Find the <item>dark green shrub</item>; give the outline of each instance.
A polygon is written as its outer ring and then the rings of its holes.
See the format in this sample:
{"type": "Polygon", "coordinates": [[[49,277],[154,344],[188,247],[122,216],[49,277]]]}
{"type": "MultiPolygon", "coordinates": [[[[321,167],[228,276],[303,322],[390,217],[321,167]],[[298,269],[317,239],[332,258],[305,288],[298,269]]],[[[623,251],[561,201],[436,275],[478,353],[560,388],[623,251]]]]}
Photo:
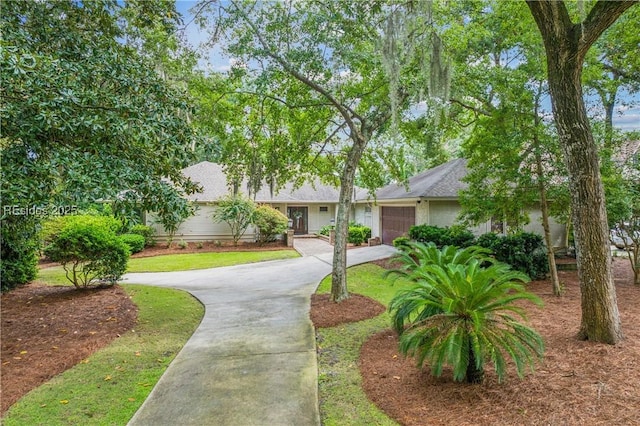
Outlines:
{"type": "Polygon", "coordinates": [[[267,242],[275,241],[278,235],[280,235],[286,232],[288,225],[288,218],[280,211],[266,205],[261,205],[255,210],[253,223],[258,229],[257,240],[259,244],[263,244],[267,242]]]}
{"type": "Polygon", "coordinates": [[[9,215],[1,221],[1,242],[0,265],[1,291],[4,292],[33,280],[37,275],[37,264],[38,258],[37,253],[40,246],[37,230],[38,224],[36,218],[25,216],[13,216],[9,215]]]}
{"type": "Polygon", "coordinates": [[[322,227],[321,227],[318,233],[321,235],[328,236],[329,236],[330,232],[331,231],[335,229],[335,226],[331,225],[326,225],[322,227]]]}
{"type": "Polygon", "coordinates": [[[350,226],[348,230],[348,243],[355,244],[353,245],[360,246],[365,240],[365,230],[363,227],[355,226],[350,226]]]}
{"type": "Polygon", "coordinates": [[[511,265],[513,269],[526,273],[533,279],[543,279],[549,271],[548,260],[546,254],[546,249],[542,237],[536,234],[523,232],[517,234],[504,236],[491,233],[482,235],[477,239],[476,244],[480,246],[493,250],[496,259],[511,265]]]}
{"type": "Polygon", "coordinates": [[[138,234],[130,233],[128,234],[124,234],[120,235],[120,239],[127,245],[129,249],[132,254],[140,252],[144,249],[145,245],[145,240],[144,236],[138,234]]]}
{"type": "Polygon", "coordinates": [[[436,226],[426,225],[415,225],[410,227],[408,234],[409,238],[415,241],[424,243],[433,242],[437,246],[441,246],[441,242],[445,233],[447,229],[436,226]]]}
{"type": "Polygon", "coordinates": [[[409,244],[411,240],[407,237],[403,236],[395,238],[392,243],[394,247],[395,247],[402,250],[407,249],[411,246],[409,244]]]}
{"type": "Polygon", "coordinates": [[[53,239],[52,243],[45,248],[45,254],[53,261],[61,263],[66,273],[68,280],[77,288],[86,287],[97,281],[110,284],[115,284],[125,271],[130,253],[126,244],[109,228],[90,221],[86,223],[76,223],[67,226],[53,239]]]}
{"type": "Polygon", "coordinates": [[[409,228],[409,237],[413,240],[424,243],[433,242],[437,247],[452,246],[461,247],[461,248],[470,246],[474,244],[475,238],[471,232],[461,225],[455,225],[451,227],[441,227],[429,225],[415,225],[409,228]]]}
{"type": "Polygon", "coordinates": [[[475,235],[465,227],[461,225],[454,225],[448,228],[448,232],[444,235],[443,246],[454,246],[462,248],[468,247],[474,245],[475,241],[475,235]]]}
{"type": "Polygon", "coordinates": [[[156,244],[155,235],[155,229],[149,226],[138,224],[140,225],[135,225],[130,228],[129,234],[135,234],[143,236],[145,241],[145,247],[151,247],[156,244]]]}

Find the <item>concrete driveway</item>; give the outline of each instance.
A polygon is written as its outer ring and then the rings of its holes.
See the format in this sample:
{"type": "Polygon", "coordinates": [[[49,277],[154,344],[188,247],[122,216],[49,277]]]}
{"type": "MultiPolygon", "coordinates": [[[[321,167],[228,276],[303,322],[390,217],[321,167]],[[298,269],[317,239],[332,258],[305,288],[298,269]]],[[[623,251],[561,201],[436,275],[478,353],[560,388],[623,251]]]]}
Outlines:
{"type": "MultiPolygon", "coordinates": [[[[316,353],[314,330],[309,317],[310,297],[323,277],[331,272],[332,253],[325,248],[310,249],[300,258],[185,272],[126,274],[126,282],[175,288],[188,291],[205,305],[204,318],[193,335],[165,372],[148,398],[131,420],[128,425],[260,425],[319,425],[316,353]]],[[[396,250],[387,245],[348,250],[348,264],[352,265],[392,256],[396,250]]]]}

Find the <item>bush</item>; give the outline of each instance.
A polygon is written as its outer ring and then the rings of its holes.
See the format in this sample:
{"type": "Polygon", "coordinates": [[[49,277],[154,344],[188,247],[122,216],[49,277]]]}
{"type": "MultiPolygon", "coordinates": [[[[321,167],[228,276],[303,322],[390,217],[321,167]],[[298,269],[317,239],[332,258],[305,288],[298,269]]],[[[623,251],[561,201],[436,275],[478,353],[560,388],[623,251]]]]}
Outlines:
{"type": "Polygon", "coordinates": [[[411,240],[408,237],[402,236],[395,239],[394,239],[392,243],[394,247],[402,250],[410,247],[409,244],[411,240]]]}
{"type": "Polygon", "coordinates": [[[143,250],[145,246],[145,240],[144,236],[137,234],[131,233],[127,233],[129,234],[124,234],[120,235],[120,239],[127,245],[129,249],[132,254],[137,253],[143,250]]]}
{"type": "Polygon", "coordinates": [[[1,242],[0,265],[1,291],[4,292],[33,280],[37,275],[37,264],[38,258],[37,253],[40,246],[37,231],[37,221],[34,217],[20,216],[7,216],[1,223],[1,242]]]}
{"type": "Polygon", "coordinates": [[[352,227],[358,227],[362,229],[364,234],[364,241],[367,241],[370,237],[371,239],[371,228],[362,224],[354,222],[350,222],[349,225],[350,229],[352,227]]]}
{"type": "Polygon", "coordinates": [[[490,233],[482,235],[477,239],[476,244],[489,249],[493,251],[496,259],[511,265],[513,269],[523,272],[533,279],[543,279],[549,271],[549,268],[545,245],[541,236],[536,234],[522,232],[514,235],[503,236],[490,233]]]}
{"type": "Polygon", "coordinates": [[[509,266],[488,258],[488,250],[476,246],[460,249],[450,246],[438,250],[434,244],[413,243],[399,258],[404,267],[388,273],[401,275],[414,283],[413,287],[398,292],[389,304],[393,326],[400,336],[400,350],[403,354],[416,357],[419,368],[427,361],[431,366],[433,376],[441,376],[444,365],[450,365],[453,370],[454,381],[483,382],[485,364],[492,362],[500,382],[506,374],[507,365],[505,355],[513,359],[518,374],[521,378],[526,366],[542,356],[544,349],[542,338],[532,329],[518,322],[516,316],[525,319],[525,310],[515,302],[522,300],[528,300],[541,305],[541,301],[535,295],[525,292],[523,285],[529,278],[521,272],[511,270],[509,266]],[[487,268],[481,266],[490,263],[487,268]]]}
{"type": "Polygon", "coordinates": [[[45,248],[45,254],[53,261],[61,263],[66,273],[68,280],[77,288],[86,287],[97,281],[115,284],[125,271],[130,253],[126,244],[108,227],[92,221],[78,222],[68,225],[55,237],[50,245],[45,248]]]}
{"type": "Polygon", "coordinates": [[[240,194],[234,195],[230,194],[221,198],[217,201],[216,208],[212,216],[213,221],[219,223],[224,222],[229,225],[234,243],[237,246],[239,239],[243,236],[250,224],[254,223],[254,214],[256,210],[256,205],[252,200],[240,194]]]}
{"type": "Polygon", "coordinates": [[[335,229],[335,226],[333,225],[326,225],[322,227],[321,227],[318,233],[321,235],[328,236],[329,236],[330,232],[331,231],[335,229]]]}
{"type": "Polygon", "coordinates": [[[113,216],[105,216],[93,214],[81,214],[79,215],[57,216],[49,219],[44,222],[42,228],[41,235],[44,245],[51,243],[62,231],[77,224],[86,224],[84,225],[94,224],[99,227],[103,227],[114,233],[118,233],[122,226],[121,222],[113,216]]]}
{"type": "Polygon", "coordinates": [[[258,228],[258,233],[257,240],[260,245],[268,242],[275,241],[277,236],[286,232],[288,225],[288,218],[278,210],[266,205],[261,205],[255,210],[253,224],[258,228]]]}
{"type": "Polygon", "coordinates": [[[437,247],[454,246],[462,248],[470,246],[474,244],[475,236],[467,229],[460,225],[455,225],[451,227],[441,227],[429,225],[415,225],[409,228],[409,237],[413,240],[424,243],[433,242],[437,247]]]}
{"type": "Polygon", "coordinates": [[[149,226],[143,225],[135,225],[130,229],[129,234],[135,234],[140,235],[144,238],[145,242],[145,247],[151,247],[156,244],[155,235],[155,229],[149,226]]]}
{"type": "Polygon", "coordinates": [[[355,244],[353,245],[360,246],[365,240],[365,231],[364,227],[354,226],[350,226],[348,230],[348,243],[355,244]]]}

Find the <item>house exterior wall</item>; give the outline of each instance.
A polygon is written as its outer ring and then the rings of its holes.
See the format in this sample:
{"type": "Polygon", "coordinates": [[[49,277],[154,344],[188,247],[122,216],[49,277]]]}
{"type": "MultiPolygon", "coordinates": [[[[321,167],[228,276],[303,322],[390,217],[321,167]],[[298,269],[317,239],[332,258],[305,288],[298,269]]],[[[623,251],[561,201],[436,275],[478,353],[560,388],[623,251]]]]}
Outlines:
{"type": "MultiPolygon", "coordinates": [[[[549,218],[552,243],[554,247],[564,248],[566,240],[566,226],[557,222],[553,217],[549,218]]],[[[524,231],[544,235],[542,224],[542,214],[540,208],[534,208],[529,211],[530,223],[524,226],[524,231]]]]}
{"type": "MultiPolygon", "coordinates": [[[[230,227],[225,223],[215,223],[211,217],[215,207],[211,205],[199,204],[195,215],[185,220],[179,227],[174,236],[174,241],[178,241],[183,240],[187,242],[202,241],[229,240],[232,239],[230,227]]],[[[157,220],[153,213],[148,213],[146,220],[146,224],[156,230],[156,236],[159,241],[166,241],[168,238],[168,234],[157,220]]],[[[254,229],[251,225],[240,240],[245,241],[254,241],[255,237],[254,229]]]]}
{"type": "Polygon", "coordinates": [[[354,205],[353,209],[354,213],[353,221],[362,225],[367,226],[373,229],[373,208],[370,204],[366,203],[359,203],[354,205]]]}

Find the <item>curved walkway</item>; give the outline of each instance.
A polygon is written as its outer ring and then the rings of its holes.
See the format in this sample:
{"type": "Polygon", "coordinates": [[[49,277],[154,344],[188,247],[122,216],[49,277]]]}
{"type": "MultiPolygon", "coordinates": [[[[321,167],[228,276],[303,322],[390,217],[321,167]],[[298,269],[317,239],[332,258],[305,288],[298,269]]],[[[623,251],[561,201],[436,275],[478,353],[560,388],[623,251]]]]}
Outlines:
{"type": "MultiPolygon", "coordinates": [[[[176,288],[188,291],[204,304],[205,312],[202,322],[161,378],[145,402],[131,420],[128,425],[236,425],[240,426],[259,425],[319,425],[316,353],[314,330],[308,314],[311,296],[321,279],[331,272],[332,252],[325,246],[303,250],[304,242],[296,242],[297,249],[306,255],[296,259],[273,261],[204,270],[162,273],[142,273],[128,274],[124,277],[128,282],[176,288]]],[[[348,265],[352,265],[391,256],[396,251],[387,245],[348,250],[348,265]]]]}

